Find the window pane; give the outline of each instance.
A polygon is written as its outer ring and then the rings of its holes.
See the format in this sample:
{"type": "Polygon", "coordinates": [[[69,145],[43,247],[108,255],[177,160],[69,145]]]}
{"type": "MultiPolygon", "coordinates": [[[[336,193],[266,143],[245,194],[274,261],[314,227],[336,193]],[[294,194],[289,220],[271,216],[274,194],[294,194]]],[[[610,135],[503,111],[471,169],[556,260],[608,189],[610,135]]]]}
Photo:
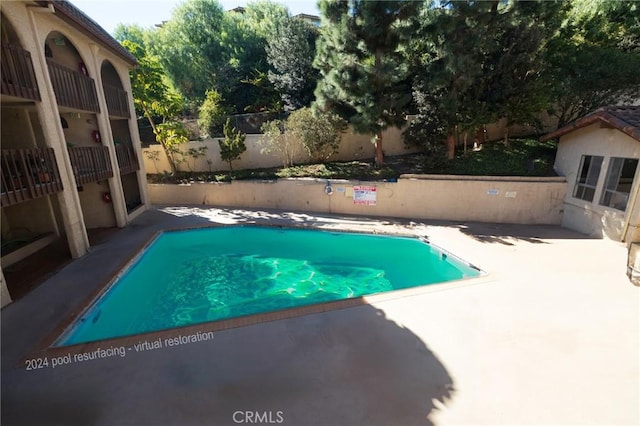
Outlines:
{"type": "Polygon", "coordinates": [[[627,203],[629,195],[630,194],[626,193],[615,192],[612,196],[610,207],[612,207],[619,210],[624,211],[626,210],[627,203]]]}
{"type": "Polygon", "coordinates": [[[587,178],[587,184],[596,187],[597,183],[600,173],[603,160],[603,157],[593,157],[590,166],[587,178]]]}
{"type": "Polygon", "coordinates": [[[592,156],[583,156],[582,159],[582,163],[580,172],[578,178],[578,183],[586,183],[589,167],[591,160],[592,156]]]}
{"type": "Polygon", "coordinates": [[[585,200],[590,202],[593,201],[595,190],[599,177],[603,160],[602,156],[586,156],[582,156],[581,166],[574,189],[574,197],[585,200]]]}
{"type": "Polygon", "coordinates": [[[605,185],[605,189],[612,190],[616,190],[623,162],[623,159],[619,158],[611,158],[607,172],[607,177],[605,185]]]}
{"type": "Polygon", "coordinates": [[[620,158],[612,158],[607,171],[607,177],[600,204],[605,206],[614,208],[622,211],[626,211],[630,191],[633,184],[638,164],[638,159],[620,158]]]}
{"type": "Polygon", "coordinates": [[[621,172],[619,181],[616,190],[621,192],[630,193],[633,182],[635,175],[638,163],[638,159],[624,159],[621,172]]]}
{"type": "Polygon", "coordinates": [[[584,187],[584,196],[581,198],[586,201],[592,202],[595,194],[595,189],[593,188],[584,187]]]}

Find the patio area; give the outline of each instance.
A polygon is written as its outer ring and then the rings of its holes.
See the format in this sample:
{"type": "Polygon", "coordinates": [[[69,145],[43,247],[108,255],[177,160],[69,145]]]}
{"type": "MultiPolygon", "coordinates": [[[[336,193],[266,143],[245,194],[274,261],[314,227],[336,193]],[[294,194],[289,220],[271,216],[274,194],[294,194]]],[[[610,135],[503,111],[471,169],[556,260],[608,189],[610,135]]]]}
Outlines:
{"type": "Polygon", "coordinates": [[[572,425],[583,424],[640,425],[640,290],[625,277],[626,255],[624,244],[590,238],[559,227],[373,219],[296,212],[208,208],[200,206],[156,206],[79,259],[70,263],[30,293],[1,310],[2,354],[2,425],[233,425],[253,420],[290,425],[514,425],[519,424],[572,425]],[[415,233],[489,272],[486,277],[452,286],[432,287],[419,294],[403,295],[372,304],[218,331],[213,339],[87,361],[27,371],[23,361],[95,291],[107,282],[160,229],[216,224],[265,223],[307,225],[325,229],[415,233]]]}

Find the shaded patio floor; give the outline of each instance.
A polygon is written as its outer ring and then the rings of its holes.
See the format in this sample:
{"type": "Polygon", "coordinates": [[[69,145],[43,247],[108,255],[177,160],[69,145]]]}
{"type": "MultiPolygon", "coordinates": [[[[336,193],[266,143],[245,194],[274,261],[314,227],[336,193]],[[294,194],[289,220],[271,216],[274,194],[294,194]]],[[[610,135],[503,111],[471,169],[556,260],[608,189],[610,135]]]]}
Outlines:
{"type": "Polygon", "coordinates": [[[288,425],[439,425],[590,424],[627,425],[640,423],[640,292],[625,277],[626,253],[623,244],[591,239],[558,227],[409,221],[316,215],[308,213],[172,206],[152,209],[80,259],[71,262],[33,291],[1,311],[2,345],[2,425],[233,425],[254,411],[288,425]],[[112,276],[159,229],[212,224],[256,223],[301,224],[330,229],[350,229],[375,232],[414,232],[489,272],[488,277],[454,286],[433,287],[421,293],[350,308],[219,331],[212,340],[140,352],[129,350],[125,355],[27,371],[22,361],[57,325],[112,276]]]}
{"type": "MultiPolygon", "coordinates": [[[[23,297],[28,293],[41,284],[53,274],[57,272],[72,260],[67,240],[65,237],[57,239],[42,249],[20,261],[3,269],[3,271],[12,300],[17,300],[23,297]]],[[[87,232],[91,247],[105,242],[120,229],[116,227],[110,227],[108,228],[102,228],[88,229],[87,232]]]]}

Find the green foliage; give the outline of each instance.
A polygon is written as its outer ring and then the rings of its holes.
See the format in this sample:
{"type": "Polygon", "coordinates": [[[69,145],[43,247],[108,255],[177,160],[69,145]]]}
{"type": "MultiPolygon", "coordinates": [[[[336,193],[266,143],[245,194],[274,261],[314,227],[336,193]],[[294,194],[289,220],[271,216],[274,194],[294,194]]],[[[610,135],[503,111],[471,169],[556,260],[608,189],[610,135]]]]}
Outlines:
{"type": "Polygon", "coordinates": [[[413,67],[414,79],[414,98],[420,112],[417,121],[427,119],[432,123],[425,123],[423,131],[439,129],[429,136],[440,138],[428,140],[427,145],[447,140],[447,156],[452,159],[455,153],[454,136],[456,130],[473,133],[480,126],[506,117],[509,124],[533,124],[536,116],[552,102],[548,81],[543,78],[545,63],[543,54],[550,37],[558,30],[564,10],[562,3],[537,1],[523,2],[508,1],[467,2],[445,1],[442,8],[428,8],[423,11],[418,24],[417,36],[406,53],[413,67]]]}
{"type": "Polygon", "coordinates": [[[262,146],[261,152],[265,154],[276,155],[281,159],[284,167],[288,167],[293,166],[293,160],[299,152],[301,148],[301,144],[296,139],[292,133],[287,131],[285,122],[281,120],[273,120],[264,123],[261,128],[263,135],[261,142],[262,146]]]}
{"type": "Polygon", "coordinates": [[[442,168],[434,170],[434,172],[462,175],[517,176],[554,176],[553,164],[557,147],[556,143],[552,141],[541,143],[536,140],[526,139],[524,140],[514,140],[508,148],[499,143],[492,143],[484,144],[481,150],[458,154],[455,159],[442,168]]]}
{"type": "Polygon", "coordinates": [[[243,15],[247,21],[250,28],[260,39],[265,40],[272,34],[276,33],[283,22],[289,18],[289,13],[286,7],[280,4],[271,1],[259,0],[248,3],[246,7],[243,15]]]}
{"type": "Polygon", "coordinates": [[[198,124],[210,137],[215,137],[222,134],[222,128],[225,118],[230,112],[228,108],[224,106],[222,96],[215,90],[208,90],[204,101],[200,108],[198,124]]]}
{"type": "Polygon", "coordinates": [[[224,128],[224,139],[219,140],[220,153],[222,160],[227,162],[229,165],[230,171],[233,171],[232,164],[233,161],[239,159],[242,153],[246,152],[246,147],[245,143],[246,135],[233,127],[229,118],[227,118],[224,128]]]}
{"type": "Polygon", "coordinates": [[[637,1],[621,0],[617,1],[595,0],[574,0],[568,25],[574,28],[572,38],[589,42],[603,46],[613,47],[622,51],[640,53],[640,5],[637,1]]]}
{"type": "Polygon", "coordinates": [[[179,147],[189,141],[188,135],[189,135],[188,131],[180,121],[171,120],[156,125],[154,132],[158,141],[160,141],[167,154],[171,164],[172,172],[178,171],[176,165],[186,161],[185,157],[179,147]],[[176,157],[176,155],[180,155],[180,157],[176,157]]]}
{"type": "Polygon", "coordinates": [[[286,125],[287,131],[292,133],[303,145],[312,159],[318,162],[323,162],[327,160],[338,151],[342,132],[346,129],[346,122],[336,114],[330,112],[326,113],[314,114],[311,108],[303,108],[291,113],[286,121],[286,125]]]}
{"type": "Polygon", "coordinates": [[[300,19],[294,18],[286,18],[282,22],[278,30],[266,38],[268,42],[266,48],[268,62],[271,68],[268,74],[268,78],[280,95],[286,111],[291,111],[310,105],[314,98],[313,92],[316,86],[318,75],[317,71],[313,68],[313,60],[315,56],[315,44],[317,36],[317,31],[314,27],[300,19]]]}
{"type": "Polygon", "coordinates": [[[444,121],[440,119],[436,113],[418,115],[403,133],[404,144],[409,147],[420,147],[425,157],[424,164],[429,170],[440,170],[446,167],[448,163],[446,146],[442,142],[447,136],[448,129],[444,121]]]}
{"type": "Polygon", "coordinates": [[[632,1],[619,1],[581,0],[574,3],[568,20],[547,51],[547,60],[550,64],[547,73],[549,80],[553,81],[553,96],[556,101],[551,112],[558,118],[560,127],[604,105],[633,102],[640,98],[640,17],[640,4],[632,1]]]}
{"type": "Polygon", "coordinates": [[[176,164],[174,155],[183,133],[185,134],[184,138],[188,141],[187,132],[183,125],[174,119],[183,111],[184,101],[180,95],[174,92],[164,83],[165,77],[162,69],[156,57],[150,55],[144,47],[132,41],[125,40],[120,43],[135,56],[139,65],[131,71],[130,76],[135,107],[149,121],[157,140],[161,143],[169,160],[172,171],[176,172],[176,164]]]}
{"type": "Polygon", "coordinates": [[[138,25],[134,24],[125,24],[119,23],[116,27],[114,31],[113,36],[117,41],[121,43],[125,41],[129,41],[139,45],[140,46],[146,46],[150,31],[144,29],[138,25]]]}
{"type": "Polygon", "coordinates": [[[251,100],[251,105],[245,106],[245,112],[276,112],[282,109],[279,99],[279,95],[270,81],[266,72],[256,69],[245,79],[241,80],[244,90],[251,100]]]}
{"type": "Polygon", "coordinates": [[[225,62],[224,52],[220,47],[220,37],[224,13],[222,6],[215,0],[189,0],[179,5],[173,12],[171,19],[156,31],[156,36],[151,39],[150,45],[152,52],[159,57],[162,65],[174,84],[185,97],[203,99],[208,88],[215,87],[217,73],[220,65],[225,62]]]}
{"type": "Polygon", "coordinates": [[[162,65],[178,90],[187,98],[201,101],[205,99],[207,90],[216,90],[232,110],[237,113],[261,111],[276,106],[279,96],[267,78],[268,66],[265,49],[267,35],[276,32],[281,21],[288,17],[288,12],[283,6],[269,2],[258,2],[247,5],[245,13],[225,12],[217,0],[187,0],[174,10],[171,19],[162,26],[151,39],[152,50],[161,60],[162,65]]]}
{"type": "Polygon", "coordinates": [[[163,82],[163,70],[156,57],[148,55],[143,46],[127,39],[120,43],[135,56],[138,62],[138,66],[130,71],[130,77],[135,107],[142,115],[147,115],[147,112],[152,113],[152,104],[158,103],[164,98],[168,91],[167,87],[163,82]]]}
{"type": "Polygon", "coordinates": [[[406,62],[399,53],[408,39],[407,25],[417,9],[417,2],[395,1],[378,2],[359,0],[340,1],[322,0],[319,4],[322,14],[318,51],[314,64],[320,71],[321,78],[316,89],[317,107],[323,111],[333,110],[352,123],[357,132],[371,135],[376,144],[376,161],[379,165],[384,162],[382,148],[382,131],[391,126],[400,126],[404,123],[407,106],[411,100],[406,62]]]}

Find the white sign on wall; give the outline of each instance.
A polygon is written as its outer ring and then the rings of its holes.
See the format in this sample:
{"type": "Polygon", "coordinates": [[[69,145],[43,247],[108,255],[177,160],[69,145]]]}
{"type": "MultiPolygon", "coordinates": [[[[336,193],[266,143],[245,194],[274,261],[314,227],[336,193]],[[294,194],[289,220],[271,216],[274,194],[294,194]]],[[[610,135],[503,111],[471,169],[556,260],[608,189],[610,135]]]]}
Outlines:
{"type": "Polygon", "coordinates": [[[374,186],[353,186],[353,192],[354,204],[359,205],[376,205],[377,197],[377,188],[374,186]]]}

